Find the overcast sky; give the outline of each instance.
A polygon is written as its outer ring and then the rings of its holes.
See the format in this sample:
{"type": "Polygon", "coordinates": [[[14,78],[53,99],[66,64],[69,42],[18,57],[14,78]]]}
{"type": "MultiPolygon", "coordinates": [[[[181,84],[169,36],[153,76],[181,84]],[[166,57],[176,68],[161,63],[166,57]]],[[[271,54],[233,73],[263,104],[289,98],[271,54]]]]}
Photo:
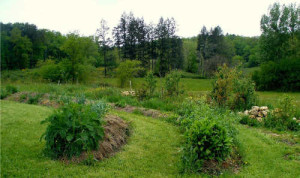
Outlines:
{"type": "Polygon", "coordinates": [[[147,23],[152,22],[156,24],[161,16],[165,17],[174,17],[177,23],[178,27],[177,35],[184,37],[189,37],[196,36],[200,31],[203,25],[209,28],[219,25],[223,29],[224,33],[236,34],[246,36],[257,36],[261,34],[260,29],[260,19],[262,15],[267,13],[269,6],[275,2],[279,2],[282,4],[296,3],[296,0],[0,0],[0,19],[3,23],[26,22],[34,24],[40,28],[44,28],[52,30],[59,31],[64,34],[77,30],[84,35],[94,35],[95,31],[99,27],[99,23],[102,18],[106,20],[110,28],[114,27],[119,21],[120,17],[123,12],[128,12],[132,11],[135,17],[143,17],[147,23]]]}

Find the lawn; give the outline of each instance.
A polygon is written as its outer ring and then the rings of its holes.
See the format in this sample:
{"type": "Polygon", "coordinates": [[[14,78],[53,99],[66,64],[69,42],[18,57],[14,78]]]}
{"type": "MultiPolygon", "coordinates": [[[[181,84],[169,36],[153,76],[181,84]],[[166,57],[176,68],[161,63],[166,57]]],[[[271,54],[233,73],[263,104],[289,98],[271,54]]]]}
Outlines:
{"type": "MultiPolygon", "coordinates": [[[[179,173],[179,166],[181,153],[180,148],[183,138],[177,127],[163,121],[139,115],[113,111],[111,112],[118,115],[127,121],[131,122],[133,129],[132,134],[127,144],[113,157],[100,162],[93,166],[88,166],[81,164],[71,164],[67,165],[44,156],[42,152],[44,142],[38,141],[45,129],[46,125],[40,125],[40,121],[47,117],[52,113],[53,109],[46,107],[24,104],[7,101],[1,101],[1,177],[67,177],[157,177],[198,177],[207,176],[201,174],[183,175],[179,173]]],[[[240,132],[239,136],[243,158],[246,164],[236,174],[229,172],[222,174],[226,177],[229,176],[252,177],[298,177],[300,174],[299,142],[292,145],[275,139],[261,129],[253,128],[247,128],[246,126],[236,125],[240,132]],[[287,154],[295,155],[292,160],[286,157],[287,154]]]]}
{"type": "Polygon", "coordinates": [[[80,164],[78,165],[74,164],[66,165],[58,161],[54,161],[42,154],[44,143],[39,141],[40,136],[45,130],[45,125],[40,125],[40,121],[47,117],[51,113],[53,109],[39,106],[16,103],[15,102],[1,101],[1,177],[63,177],[68,176],[80,177],[84,176],[91,177],[135,177],[139,176],[146,177],[175,177],[179,172],[178,163],[180,160],[179,146],[182,141],[182,137],[177,128],[168,123],[158,120],[137,115],[118,112],[113,112],[128,121],[132,122],[133,128],[133,132],[129,140],[128,144],[124,146],[122,150],[113,157],[98,163],[94,166],[87,166],[80,164]]]}

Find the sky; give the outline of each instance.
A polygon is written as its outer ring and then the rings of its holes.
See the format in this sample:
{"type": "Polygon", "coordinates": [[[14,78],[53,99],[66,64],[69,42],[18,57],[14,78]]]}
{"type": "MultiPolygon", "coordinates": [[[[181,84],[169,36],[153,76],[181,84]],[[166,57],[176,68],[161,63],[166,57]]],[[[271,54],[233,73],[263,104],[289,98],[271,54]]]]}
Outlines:
{"type": "Polygon", "coordinates": [[[176,34],[181,37],[189,37],[196,36],[204,25],[208,28],[214,27],[218,25],[223,29],[224,34],[228,33],[245,36],[258,36],[261,34],[260,27],[260,20],[263,14],[266,14],[271,4],[278,2],[282,4],[296,3],[296,0],[0,0],[0,21],[4,23],[25,22],[37,25],[39,29],[45,28],[46,29],[58,31],[65,34],[78,30],[80,34],[87,36],[95,34],[97,28],[99,28],[101,19],[105,19],[111,29],[117,25],[123,12],[133,12],[135,17],[143,17],[147,23],[151,22],[156,24],[161,16],[165,18],[170,17],[174,17],[177,25],[177,30],[176,34]]]}

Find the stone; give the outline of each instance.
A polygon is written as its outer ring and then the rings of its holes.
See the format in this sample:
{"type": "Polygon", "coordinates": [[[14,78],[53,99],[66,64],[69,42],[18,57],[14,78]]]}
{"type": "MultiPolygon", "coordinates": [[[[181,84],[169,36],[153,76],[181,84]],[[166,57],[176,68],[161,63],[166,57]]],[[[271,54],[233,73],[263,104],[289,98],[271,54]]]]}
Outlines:
{"type": "Polygon", "coordinates": [[[257,117],[254,115],[250,115],[249,118],[254,119],[257,117]]]}
{"type": "Polygon", "coordinates": [[[266,106],[262,106],[261,105],[260,110],[264,111],[268,110],[268,107],[266,106]]]}
{"type": "Polygon", "coordinates": [[[267,111],[263,111],[261,112],[263,115],[263,117],[267,117],[268,113],[267,111]]]}
{"type": "Polygon", "coordinates": [[[260,122],[262,122],[262,118],[260,117],[255,118],[260,122]]]}

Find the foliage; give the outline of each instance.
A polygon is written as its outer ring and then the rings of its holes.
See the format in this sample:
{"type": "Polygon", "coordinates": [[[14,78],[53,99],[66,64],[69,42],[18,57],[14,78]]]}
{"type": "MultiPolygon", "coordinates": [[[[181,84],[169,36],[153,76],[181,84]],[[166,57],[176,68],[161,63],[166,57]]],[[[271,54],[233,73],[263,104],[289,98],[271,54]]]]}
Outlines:
{"type": "Polygon", "coordinates": [[[28,99],[27,103],[30,104],[37,104],[38,103],[40,98],[42,97],[42,94],[38,93],[36,94],[30,94],[28,95],[28,99]]]}
{"type": "Polygon", "coordinates": [[[290,40],[294,38],[300,39],[299,32],[300,28],[300,21],[299,16],[300,10],[300,6],[296,7],[296,4],[284,5],[281,6],[279,3],[274,3],[269,10],[268,14],[263,15],[260,22],[261,26],[262,34],[260,40],[261,56],[264,61],[273,61],[277,62],[287,57],[296,55],[297,51],[291,51],[290,40]]]}
{"type": "Polygon", "coordinates": [[[257,99],[255,92],[255,86],[251,79],[244,77],[240,71],[236,68],[231,69],[224,65],[224,66],[219,68],[219,69],[215,74],[216,79],[213,83],[213,89],[210,95],[211,99],[220,107],[227,107],[234,110],[244,110],[249,108],[255,104],[257,99]]]}
{"type": "Polygon", "coordinates": [[[202,74],[202,76],[210,76],[217,70],[218,66],[219,66],[225,63],[230,65],[230,61],[227,59],[231,59],[234,55],[234,53],[233,44],[228,41],[228,40],[224,38],[223,32],[220,26],[213,28],[209,31],[208,32],[205,26],[203,26],[200,33],[197,38],[197,46],[198,58],[200,65],[200,74],[202,74]]]}
{"type": "Polygon", "coordinates": [[[84,65],[80,64],[76,65],[76,66],[74,77],[73,75],[72,63],[68,60],[67,59],[63,59],[62,61],[56,64],[54,60],[48,60],[44,61],[46,62],[40,63],[39,73],[43,79],[52,82],[64,83],[68,82],[73,81],[73,80],[75,76],[76,81],[79,82],[83,82],[89,80],[92,75],[94,71],[94,67],[90,65],[84,65]]]}
{"type": "Polygon", "coordinates": [[[145,69],[152,69],[152,71],[156,71],[156,74],[163,76],[172,69],[183,68],[182,40],[177,36],[175,35],[176,29],[176,23],[173,18],[169,18],[165,19],[161,17],[156,25],[151,24],[147,24],[143,18],[136,17],[131,13],[127,14],[123,13],[120,18],[120,22],[113,30],[113,35],[115,42],[115,46],[118,50],[119,54],[119,58],[123,61],[127,59],[140,61],[142,65],[145,69]]]}
{"type": "Polygon", "coordinates": [[[148,95],[147,93],[148,87],[144,84],[143,83],[140,87],[135,90],[135,94],[140,101],[145,99],[148,95]]]}
{"type": "Polygon", "coordinates": [[[252,77],[252,78],[255,82],[258,90],[271,90],[292,91],[300,91],[300,55],[299,57],[283,59],[281,61],[276,63],[277,62],[270,61],[262,65],[261,66],[260,70],[254,73],[252,77]]]}
{"type": "Polygon", "coordinates": [[[187,130],[186,135],[186,143],[184,152],[183,161],[184,166],[193,170],[196,171],[200,171],[204,160],[214,160],[221,161],[228,157],[231,152],[232,140],[229,136],[225,128],[218,124],[214,121],[209,120],[205,118],[206,119],[197,120],[192,123],[191,127],[187,130]]]}
{"type": "Polygon", "coordinates": [[[179,95],[181,91],[180,92],[179,84],[181,77],[180,73],[179,72],[174,70],[175,71],[172,71],[168,74],[166,75],[165,80],[164,86],[166,91],[166,95],[169,96],[177,95],[177,96],[179,95]]]}
{"type": "Polygon", "coordinates": [[[98,143],[104,136],[103,126],[102,128],[104,114],[106,113],[107,109],[106,103],[99,102],[91,105],[85,105],[74,103],[64,106],[42,122],[43,123],[49,123],[45,133],[42,135],[41,139],[44,138],[46,142],[45,153],[53,158],[59,158],[65,156],[69,157],[76,156],[80,155],[83,151],[86,151],[98,149],[99,143],[98,143]]]}
{"type": "Polygon", "coordinates": [[[15,86],[9,85],[7,85],[6,88],[6,92],[10,94],[13,94],[18,92],[18,90],[15,86]]]}
{"type": "Polygon", "coordinates": [[[222,66],[224,67],[219,68],[219,69],[215,74],[216,79],[215,80],[213,83],[213,89],[211,93],[210,94],[211,98],[216,102],[218,106],[225,107],[227,105],[232,92],[233,82],[237,77],[236,76],[237,74],[235,69],[231,69],[227,67],[227,65],[222,66]]]}
{"type": "Polygon", "coordinates": [[[255,85],[253,81],[249,78],[245,77],[239,77],[238,79],[234,79],[233,82],[233,88],[232,90],[233,94],[233,98],[230,104],[230,108],[234,110],[243,110],[251,108],[251,107],[257,103],[257,96],[255,92],[255,85]]]}
{"type": "Polygon", "coordinates": [[[293,120],[294,117],[298,117],[294,114],[296,114],[296,108],[294,104],[293,98],[287,95],[284,95],[279,101],[280,108],[275,108],[270,114],[265,121],[264,125],[267,127],[272,128],[279,130],[291,130],[296,131],[300,130],[300,124],[295,120],[293,120]]]}
{"type": "Polygon", "coordinates": [[[182,127],[185,132],[185,143],[183,151],[184,151],[182,159],[183,167],[183,171],[200,171],[202,167],[203,162],[210,160],[221,161],[229,156],[233,147],[238,145],[238,141],[236,137],[237,131],[234,125],[236,123],[237,119],[235,115],[227,111],[215,109],[210,108],[202,99],[195,101],[188,99],[179,106],[178,114],[181,116],[178,121],[178,124],[182,127]]]}
{"type": "Polygon", "coordinates": [[[150,89],[149,90],[149,95],[150,97],[153,96],[154,93],[157,85],[157,81],[154,76],[152,72],[148,72],[145,78],[146,84],[146,88],[150,89]]]}
{"type": "Polygon", "coordinates": [[[140,61],[132,60],[127,60],[125,61],[120,63],[120,64],[116,70],[116,73],[118,80],[119,78],[120,86],[121,87],[127,86],[129,81],[135,76],[136,76],[141,69],[140,64],[141,64],[140,61]]]}
{"type": "Polygon", "coordinates": [[[1,88],[0,100],[1,99],[2,99],[6,98],[9,94],[5,89],[1,88]]]}
{"type": "Polygon", "coordinates": [[[261,123],[256,119],[248,118],[250,117],[246,115],[242,117],[240,121],[241,124],[252,126],[257,127],[262,125],[262,123],[261,123]]]}

